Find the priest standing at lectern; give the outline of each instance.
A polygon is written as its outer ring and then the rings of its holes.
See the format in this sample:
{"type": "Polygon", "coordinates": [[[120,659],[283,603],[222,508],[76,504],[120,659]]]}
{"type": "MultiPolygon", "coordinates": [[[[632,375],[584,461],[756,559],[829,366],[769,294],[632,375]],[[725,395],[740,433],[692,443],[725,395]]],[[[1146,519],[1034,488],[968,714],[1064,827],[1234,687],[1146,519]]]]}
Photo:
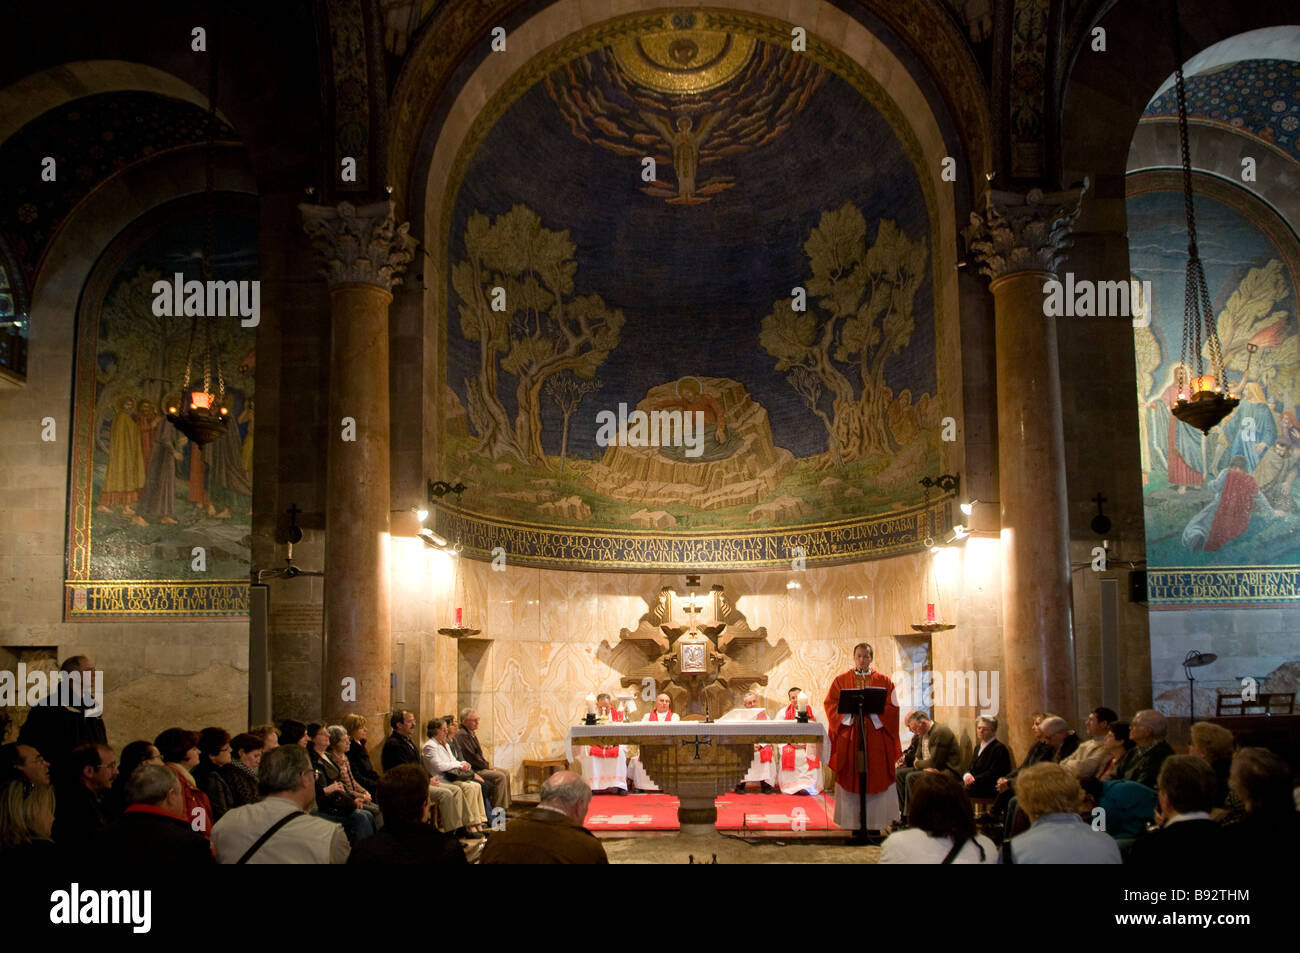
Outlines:
{"type": "MultiPolygon", "coordinates": [[[[679,716],[671,710],[671,697],[666,693],[661,693],[656,697],[655,708],[642,718],[642,722],[680,722],[679,716]]],[[[646,792],[654,792],[659,790],[643,768],[638,754],[628,762],[628,778],[639,791],[646,792]]]]}
{"type": "Polygon", "coordinates": [[[874,651],[868,643],[860,643],[854,647],[854,669],[839,675],[833,682],[825,702],[832,747],[831,766],[836,778],[834,822],[843,829],[860,829],[858,768],[855,753],[861,746],[855,715],[841,713],[839,709],[840,692],[845,690],[880,687],[887,691],[885,708],[881,715],[866,715],[867,771],[866,830],[882,831],[900,817],[895,786],[895,765],[901,756],[899,740],[899,710],[894,697],[894,685],[888,677],[872,668],[874,651]]]}

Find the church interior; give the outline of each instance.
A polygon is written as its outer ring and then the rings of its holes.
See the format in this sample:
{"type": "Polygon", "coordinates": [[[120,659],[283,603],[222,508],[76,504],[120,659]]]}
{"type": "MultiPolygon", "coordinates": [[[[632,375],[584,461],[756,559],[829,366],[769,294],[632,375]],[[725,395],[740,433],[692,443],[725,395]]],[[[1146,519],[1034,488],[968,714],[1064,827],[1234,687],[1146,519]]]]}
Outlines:
{"type": "Polygon", "coordinates": [[[94,668],[108,749],[216,726],[230,739],[258,726],[367,724],[373,763],[408,711],[418,750],[432,721],[451,714],[512,794],[487,804],[466,856],[486,856],[564,770],[598,791],[585,818],[613,862],[717,862],[877,862],[882,839],[907,821],[905,772],[951,734],[951,776],[978,817],[1008,806],[963,780],[994,734],[1016,763],[1045,743],[1037,715],[1058,716],[1098,756],[1141,730],[1181,755],[1207,753],[1193,723],[1228,729],[1232,747],[1265,750],[1300,778],[1300,424],[1300,21],[1288,0],[706,0],[305,0],[97,4],[22,0],[7,11],[0,77],[0,645],[2,742],[24,744],[31,674],[94,668]],[[844,689],[888,687],[886,708],[846,715],[844,689]],[[750,836],[767,859],[709,845],[714,830],[750,836]],[[850,761],[867,746],[866,793],[850,761]],[[1101,711],[1125,738],[1093,732],[1101,711]]]}

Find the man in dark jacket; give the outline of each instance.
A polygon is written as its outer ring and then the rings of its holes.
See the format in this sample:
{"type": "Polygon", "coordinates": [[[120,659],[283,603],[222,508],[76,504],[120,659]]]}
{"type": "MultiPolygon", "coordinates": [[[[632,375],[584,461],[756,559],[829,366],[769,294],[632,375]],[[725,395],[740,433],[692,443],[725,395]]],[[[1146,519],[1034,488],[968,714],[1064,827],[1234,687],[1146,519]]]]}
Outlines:
{"type": "Polygon", "coordinates": [[[494,834],[489,840],[481,858],[483,864],[532,864],[555,863],[582,864],[607,864],[608,860],[600,841],[582,825],[592,796],[590,787],[579,775],[570,771],[562,771],[551,775],[542,786],[539,807],[508,822],[505,830],[494,834]]]}
{"type": "Polygon", "coordinates": [[[430,812],[427,774],[419,764],[401,764],[386,772],[378,783],[376,797],[385,820],[384,828],[371,836],[357,842],[346,861],[350,864],[467,864],[466,855],[457,840],[428,823],[430,812]]]}
{"type": "Polygon", "coordinates": [[[97,684],[92,662],[86,656],[74,656],[62,662],[60,677],[67,685],[60,699],[60,682],[55,681],[43,703],[32,706],[17,739],[18,743],[36,748],[46,761],[57,768],[59,760],[67,757],[74,748],[84,744],[107,744],[107,733],[102,717],[87,712],[101,712],[103,699],[88,694],[92,685],[102,693],[102,684],[97,684]],[[62,700],[73,700],[80,694],[80,704],[59,705],[62,700]],[[75,692],[70,690],[74,685],[79,689],[75,692]]]}
{"type": "Polygon", "coordinates": [[[491,789],[490,798],[493,807],[508,810],[511,802],[509,786],[509,776],[505,771],[492,768],[486,758],[478,741],[476,733],[479,723],[478,713],[472,709],[465,709],[460,716],[461,728],[450,741],[455,754],[464,761],[468,762],[471,768],[487,782],[491,789]]]}
{"type": "Polygon", "coordinates": [[[420,753],[413,740],[415,728],[415,716],[411,711],[400,710],[393,713],[390,719],[392,733],[384,744],[381,755],[381,763],[385,772],[398,765],[411,763],[420,764],[420,753]]]}
{"type": "Polygon", "coordinates": [[[1134,715],[1130,727],[1130,737],[1136,746],[1130,750],[1118,767],[1115,779],[1135,781],[1155,789],[1163,761],[1175,753],[1166,740],[1167,726],[1164,716],[1155,710],[1141,710],[1134,715]]]}
{"type": "Polygon", "coordinates": [[[193,830],[184,819],[184,802],[179,780],[175,773],[162,765],[142,765],[133,772],[125,787],[126,810],[122,818],[94,834],[91,847],[92,858],[98,863],[141,864],[164,866],[205,866],[216,865],[209,841],[193,830]]]}
{"type": "Polygon", "coordinates": [[[55,769],[59,779],[56,785],[56,810],[52,836],[62,847],[83,850],[91,835],[109,824],[103,800],[117,774],[117,763],[112,749],[104,745],[86,744],[73,749],[63,760],[61,769],[55,769]]]}
{"type": "Polygon", "coordinates": [[[1137,839],[1130,849],[1128,864],[1139,866],[1213,870],[1227,867],[1235,859],[1225,830],[1210,818],[1216,787],[1214,770],[1200,757],[1188,755],[1172,755],[1163,761],[1157,783],[1160,814],[1164,819],[1162,827],[1137,839]]]}
{"type": "Polygon", "coordinates": [[[996,797],[996,780],[1011,773],[1011,751],[997,738],[998,722],[995,717],[986,716],[977,719],[976,729],[979,740],[970,766],[962,779],[967,793],[970,797],[996,797]]]}
{"type": "Polygon", "coordinates": [[[911,768],[898,766],[896,783],[901,818],[906,822],[911,785],[917,775],[926,771],[947,774],[955,780],[959,779],[960,752],[955,734],[948,727],[934,723],[925,712],[917,710],[908,715],[906,723],[909,729],[921,739],[911,768]]]}

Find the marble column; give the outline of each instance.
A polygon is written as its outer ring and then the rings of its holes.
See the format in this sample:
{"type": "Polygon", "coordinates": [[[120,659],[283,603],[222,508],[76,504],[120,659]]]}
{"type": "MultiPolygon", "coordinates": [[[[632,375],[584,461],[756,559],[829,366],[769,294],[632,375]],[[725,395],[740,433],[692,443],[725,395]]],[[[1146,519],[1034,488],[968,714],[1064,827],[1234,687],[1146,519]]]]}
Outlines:
{"type": "Polygon", "coordinates": [[[1044,314],[1044,282],[1053,279],[1081,201],[1080,190],[1047,195],[1036,189],[1023,196],[990,190],[983,215],[972,212],[967,238],[994,295],[1003,621],[1002,737],[1007,738],[1017,759],[1023,758],[1032,742],[1030,712],[1044,709],[1074,720],[1075,674],[1066,477],[1055,322],[1044,314]]]}
{"type": "Polygon", "coordinates": [[[331,304],[331,339],[329,415],[325,432],[327,440],[325,594],[325,639],[322,666],[321,714],[326,723],[338,723],[347,712],[361,712],[381,735],[384,715],[390,708],[390,586],[388,560],[390,504],[390,437],[388,313],[392,290],[417,245],[406,225],[395,225],[392,201],[356,207],[344,201],[337,206],[301,205],[305,230],[324,263],[331,304]]]}

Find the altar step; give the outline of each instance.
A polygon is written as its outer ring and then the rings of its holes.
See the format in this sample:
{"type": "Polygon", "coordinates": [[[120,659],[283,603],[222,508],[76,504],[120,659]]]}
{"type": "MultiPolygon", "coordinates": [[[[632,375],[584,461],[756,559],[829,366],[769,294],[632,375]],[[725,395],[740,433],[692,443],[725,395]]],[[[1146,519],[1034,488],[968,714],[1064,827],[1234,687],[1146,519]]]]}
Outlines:
{"type": "MultiPolygon", "coordinates": [[[[772,794],[726,794],[716,800],[719,830],[743,834],[800,836],[807,835],[848,834],[833,824],[833,800],[825,795],[811,796],[772,794]]],[[[584,825],[594,833],[613,832],[668,832],[679,830],[677,817],[678,799],[672,795],[652,793],[625,795],[597,795],[593,797],[584,825]]]]}

